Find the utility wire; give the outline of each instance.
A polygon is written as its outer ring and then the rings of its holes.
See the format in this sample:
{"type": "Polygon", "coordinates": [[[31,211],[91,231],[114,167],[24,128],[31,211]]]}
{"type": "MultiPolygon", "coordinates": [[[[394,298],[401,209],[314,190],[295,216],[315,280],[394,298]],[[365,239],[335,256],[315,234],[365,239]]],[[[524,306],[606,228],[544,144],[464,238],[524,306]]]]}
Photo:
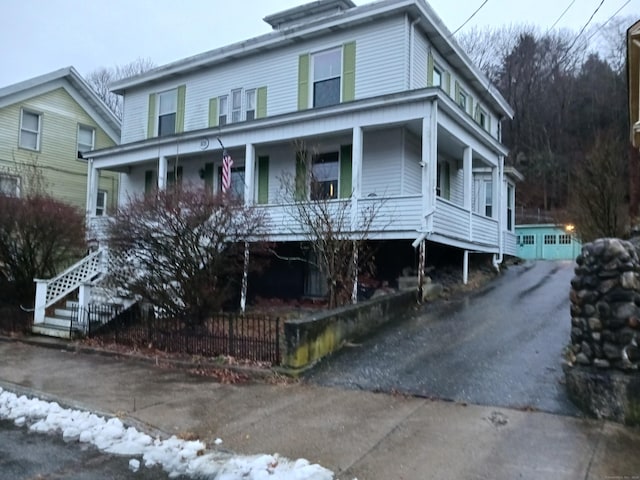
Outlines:
{"type": "Polygon", "coordinates": [[[560,15],[552,25],[548,28],[547,33],[553,29],[564,16],[571,7],[572,7],[576,0],[572,0],[570,3],[560,15]]]}
{"type": "Polygon", "coordinates": [[[601,0],[599,5],[596,8],[588,20],[576,36],[566,51],[566,56],[574,46],[578,39],[583,33],[587,27],[591,22],[595,16],[602,6],[605,0],[601,0]]]}
{"type": "Polygon", "coordinates": [[[481,9],[485,6],[488,1],[489,0],[484,0],[484,1],[457,29],[452,33],[451,33],[450,37],[452,37],[468,23],[481,9]]]}
{"type": "Polygon", "coordinates": [[[631,2],[631,0],[627,0],[620,8],[603,23],[587,38],[587,41],[591,40],[605,25],[615,17],[616,17],[619,12],[631,2]]]}

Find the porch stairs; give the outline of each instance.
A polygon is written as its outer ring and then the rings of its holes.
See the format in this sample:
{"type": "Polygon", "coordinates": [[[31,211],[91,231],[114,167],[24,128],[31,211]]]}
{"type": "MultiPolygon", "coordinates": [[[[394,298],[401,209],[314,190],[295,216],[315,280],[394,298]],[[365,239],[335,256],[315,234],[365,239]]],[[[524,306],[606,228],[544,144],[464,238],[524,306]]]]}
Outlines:
{"type": "Polygon", "coordinates": [[[104,276],[107,272],[109,256],[104,248],[90,254],[54,278],[47,280],[36,280],[36,298],[32,333],[42,335],[61,338],[70,338],[76,333],[85,331],[90,322],[104,324],[109,322],[118,310],[126,309],[137,302],[121,292],[117,293],[103,285],[104,276]]]}

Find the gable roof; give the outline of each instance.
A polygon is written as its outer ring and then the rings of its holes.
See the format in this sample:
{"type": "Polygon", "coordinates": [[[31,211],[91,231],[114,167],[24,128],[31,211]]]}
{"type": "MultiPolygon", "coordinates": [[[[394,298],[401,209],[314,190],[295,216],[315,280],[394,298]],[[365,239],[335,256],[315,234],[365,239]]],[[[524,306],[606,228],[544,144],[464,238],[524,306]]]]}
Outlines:
{"type": "Polygon", "coordinates": [[[277,19],[290,19],[301,11],[311,8],[319,9],[332,3],[335,12],[303,23],[282,24],[276,31],[199,54],[153,69],[136,76],[114,82],[110,87],[114,93],[123,94],[126,90],[151,84],[176,76],[208,68],[234,60],[276,49],[302,41],[327,35],[328,31],[346,30],[399,14],[406,14],[417,26],[423,30],[438,51],[463,79],[467,81],[480,95],[485,102],[506,117],[512,118],[515,112],[497,89],[470,59],[432,8],[423,0],[380,0],[360,6],[349,7],[353,2],[336,2],[336,0],[318,0],[308,5],[294,8],[266,17],[268,23],[278,25],[277,19]]]}
{"type": "Polygon", "coordinates": [[[44,94],[61,87],[65,89],[92,117],[114,142],[120,143],[121,124],[119,120],[75,69],[74,67],[70,66],[49,73],[7,86],[0,89],[0,108],[20,102],[38,95],[44,94]]]}

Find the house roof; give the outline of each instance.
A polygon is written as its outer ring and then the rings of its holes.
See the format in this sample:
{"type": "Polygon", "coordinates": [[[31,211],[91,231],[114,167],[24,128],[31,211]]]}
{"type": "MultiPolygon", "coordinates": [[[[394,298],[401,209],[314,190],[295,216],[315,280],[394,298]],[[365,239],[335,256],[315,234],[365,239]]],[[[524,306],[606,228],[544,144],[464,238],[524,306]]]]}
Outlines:
{"type": "Polygon", "coordinates": [[[0,108],[20,102],[32,97],[46,93],[62,86],[86,109],[93,110],[89,112],[98,124],[116,143],[120,142],[121,125],[119,120],[75,69],[74,67],[70,66],[49,73],[7,86],[0,89],[0,108]]]}
{"type": "Polygon", "coordinates": [[[314,17],[336,13],[357,7],[351,0],[316,0],[315,2],[309,3],[282,11],[268,16],[262,19],[276,30],[288,25],[290,25],[296,22],[306,22],[310,17],[314,17]]]}
{"type": "Polygon", "coordinates": [[[630,26],[627,32],[627,70],[628,90],[629,112],[629,124],[631,128],[630,134],[632,143],[635,147],[640,148],[640,48],[640,20],[630,26]]]}
{"type": "Polygon", "coordinates": [[[485,102],[505,117],[512,118],[515,112],[497,89],[470,59],[432,8],[423,0],[381,0],[360,6],[351,6],[351,0],[318,0],[318,1],[269,16],[264,19],[272,25],[278,25],[278,19],[296,19],[300,12],[310,9],[331,6],[335,9],[335,13],[302,23],[284,24],[276,31],[199,54],[156,68],[136,76],[114,82],[111,86],[113,93],[122,94],[128,89],[141,87],[187,73],[209,68],[216,65],[283,47],[301,41],[326,35],[328,30],[335,31],[352,29],[356,26],[370,23],[387,17],[404,13],[426,34],[439,52],[453,67],[480,95],[485,102]],[[349,7],[343,11],[342,7],[349,7]]]}

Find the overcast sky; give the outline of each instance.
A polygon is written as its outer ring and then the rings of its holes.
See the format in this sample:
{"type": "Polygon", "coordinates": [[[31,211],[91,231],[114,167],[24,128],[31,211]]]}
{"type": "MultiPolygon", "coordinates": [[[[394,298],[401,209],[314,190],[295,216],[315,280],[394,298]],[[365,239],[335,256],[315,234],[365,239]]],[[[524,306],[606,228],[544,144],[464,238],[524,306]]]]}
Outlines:
{"type": "MultiPolygon", "coordinates": [[[[4,22],[0,34],[0,87],[71,65],[84,75],[99,67],[125,64],[140,57],[147,58],[159,65],[268,32],[271,28],[261,20],[267,15],[305,3],[304,0],[143,0],[0,0],[0,10],[4,22]]],[[[529,23],[548,29],[567,7],[572,5],[555,28],[571,28],[577,32],[588,20],[602,0],[489,0],[463,29],[488,25],[499,26],[512,23],[529,23]]],[[[485,0],[430,0],[430,4],[451,31],[456,30],[485,0]]],[[[640,18],[640,0],[604,0],[592,23],[603,23],[625,4],[619,15],[640,18]]],[[[367,4],[369,0],[354,0],[357,5],[367,4]]]]}

